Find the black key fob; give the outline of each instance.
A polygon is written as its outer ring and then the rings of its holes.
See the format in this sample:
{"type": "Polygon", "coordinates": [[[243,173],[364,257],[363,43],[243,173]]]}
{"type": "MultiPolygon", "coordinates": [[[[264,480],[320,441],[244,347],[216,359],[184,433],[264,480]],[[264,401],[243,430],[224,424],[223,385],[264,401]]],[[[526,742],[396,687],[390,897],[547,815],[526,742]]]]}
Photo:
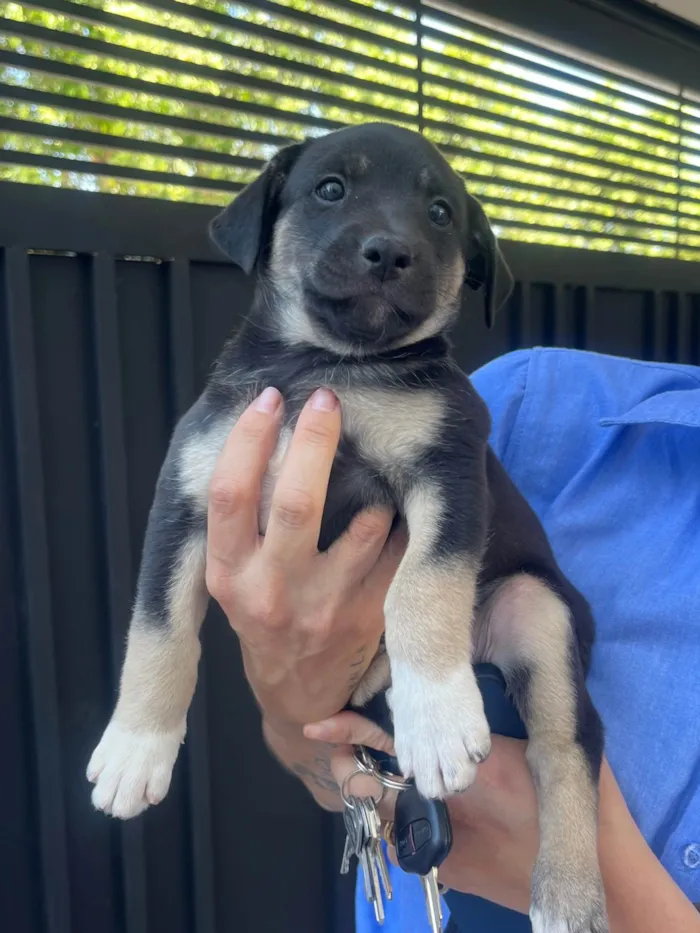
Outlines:
{"type": "Polygon", "coordinates": [[[443,801],[426,799],[419,794],[414,784],[410,783],[408,787],[398,794],[395,811],[394,826],[396,853],[399,865],[405,872],[425,876],[433,869],[440,866],[449,853],[452,845],[452,831],[447,807],[443,801]]]}

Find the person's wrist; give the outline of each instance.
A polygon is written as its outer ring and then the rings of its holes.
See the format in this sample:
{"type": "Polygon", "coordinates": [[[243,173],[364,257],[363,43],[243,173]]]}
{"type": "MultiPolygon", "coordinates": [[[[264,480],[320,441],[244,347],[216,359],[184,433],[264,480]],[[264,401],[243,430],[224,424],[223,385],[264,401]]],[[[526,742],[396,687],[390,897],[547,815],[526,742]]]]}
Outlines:
{"type": "Polygon", "coordinates": [[[285,730],[288,724],[302,725],[323,720],[336,714],[346,706],[354,690],[364,674],[376,650],[376,644],[366,643],[360,647],[354,643],[329,652],[322,652],[290,665],[288,659],[271,657],[268,653],[255,652],[244,646],[242,652],[246,677],[264,715],[285,730]]]}
{"type": "Polygon", "coordinates": [[[309,720],[307,716],[307,706],[305,702],[296,698],[293,690],[267,690],[250,681],[250,685],[262,715],[263,721],[281,737],[295,738],[301,736],[303,727],[309,720]]]}
{"type": "Polygon", "coordinates": [[[298,682],[298,672],[289,668],[289,662],[268,651],[255,650],[242,643],[242,659],[246,678],[264,718],[282,727],[294,724],[300,729],[306,721],[305,716],[305,699],[304,690],[298,682]]]}
{"type": "Polygon", "coordinates": [[[303,729],[303,725],[291,720],[273,714],[269,714],[263,711],[262,720],[262,724],[263,734],[267,742],[275,746],[297,743],[304,739],[303,729]]]}
{"type": "Polygon", "coordinates": [[[300,734],[306,724],[322,720],[336,714],[347,703],[347,696],[331,689],[315,692],[308,692],[306,684],[291,676],[284,682],[273,685],[264,684],[248,676],[249,683],[264,719],[282,735],[300,734]]]}
{"type": "Polygon", "coordinates": [[[347,705],[347,698],[339,695],[328,695],[315,701],[307,698],[295,703],[283,699],[273,701],[257,698],[264,719],[282,736],[300,734],[307,724],[325,720],[341,711],[347,705]]]}

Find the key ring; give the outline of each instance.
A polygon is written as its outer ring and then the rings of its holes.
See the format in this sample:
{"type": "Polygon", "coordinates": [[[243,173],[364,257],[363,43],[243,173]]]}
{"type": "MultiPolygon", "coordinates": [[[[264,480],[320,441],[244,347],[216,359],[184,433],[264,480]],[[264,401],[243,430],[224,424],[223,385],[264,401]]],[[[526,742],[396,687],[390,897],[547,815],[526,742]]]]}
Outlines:
{"type": "Polygon", "coordinates": [[[354,759],[360,771],[374,778],[381,784],[383,788],[399,791],[403,791],[408,786],[408,782],[403,778],[386,771],[380,770],[372,758],[366,747],[360,745],[355,748],[354,755],[354,759]]]}
{"type": "MultiPolygon", "coordinates": [[[[343,781],[340,789],[341,797],[345,806],[350,810],[354,810],[355,806],[350,802],[349,797],[346,791],[346,787],[352,778],[361,775],[368,775],[367,771],[361,768],[357,768],[346,776],[343,781]]],[[[377,807],[384,797],[385,788],[381,786],[379,795],[371,798],[377,807]]]]}

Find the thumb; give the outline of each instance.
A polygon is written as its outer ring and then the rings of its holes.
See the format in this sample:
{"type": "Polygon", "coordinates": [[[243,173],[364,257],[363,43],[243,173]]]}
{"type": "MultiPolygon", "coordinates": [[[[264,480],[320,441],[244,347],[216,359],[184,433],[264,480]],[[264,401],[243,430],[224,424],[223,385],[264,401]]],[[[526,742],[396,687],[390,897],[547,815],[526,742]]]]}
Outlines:
{"type": "Polygon", "coordinates": [[[357,767],[352,752],[352,746],[361,745],[394,755],[393,741],[385,731],[368,719],[355,712],[344,711],[329,719],[304,726],[304,734],[307,738],[325,741],[337,746],[331,760],[332,771],[340,787],[351,774],[356,774],[356,782],[353,786],[353,792],[363,796],[373,796],[379,804],[379,812],[382,819],[392,819],[395,802],[395,792],[386,792],[374,778],[363,774],[357,774],[357,767]]]}
{"type": "Polygon", "coordinates": [[[375,750],[394,755],[393,739],[384,730],[370,720],[355,712],[349,711],[344,711],[334,716],[317,723],[309,724],[304,727],[304,734],[308,739],[319,740],[338,745],[364,745],[375,750]]]}

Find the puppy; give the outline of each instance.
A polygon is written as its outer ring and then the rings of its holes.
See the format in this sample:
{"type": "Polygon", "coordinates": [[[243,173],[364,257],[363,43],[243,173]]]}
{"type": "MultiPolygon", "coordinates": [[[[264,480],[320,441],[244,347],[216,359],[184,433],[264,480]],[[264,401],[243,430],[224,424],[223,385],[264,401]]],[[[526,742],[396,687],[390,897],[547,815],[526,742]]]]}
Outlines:
{"type": "Polygon", "coordinates": [[[597,786],[603,746],[602,728],[584,685],[594,632],[588,604],[560,572],[541,526],[488,447],[490,424],[487,408],[452,359],[446,335],[460,312],[463,288],[483,289],[487,325],[511,292],[512,278],[482,208],[435,148],[421,136],[390,125],[372,124],[347,129],[281,150],[260,175],[211,223],[214,242],[247,273],[258,274],[252,314],[223,352],[203,394],[177,426],[157,486],[150,515],[117,706],[87,769],[96,808],[129,819],[164,797],[185,731],[200,649],[198,634],[208,601],[205,582],[207,496],[214,464],[237,417],[265,386],[276,386],[285,398],[285,420],[263,491],[260,527],[264,534],[271,492],[299,411],[314,389],[329,385],[342,402],[342,436],[331,478],[318,548],[327,549],[360,509],[388,505],[407,522],[410,542],[385,601],[385,651],[376,658],[352,699],[357,706],[391,682],[389,694],[399,764],[426,797],[445,797],[468,788],[490,748],[490,734],[472,664],[483,659],[500,667],[529,733],[528,755],[538,794],[541,841],[533,882],[531,917],[535,933],[603,933],[608,930],[597,858],[597,786]]]}

